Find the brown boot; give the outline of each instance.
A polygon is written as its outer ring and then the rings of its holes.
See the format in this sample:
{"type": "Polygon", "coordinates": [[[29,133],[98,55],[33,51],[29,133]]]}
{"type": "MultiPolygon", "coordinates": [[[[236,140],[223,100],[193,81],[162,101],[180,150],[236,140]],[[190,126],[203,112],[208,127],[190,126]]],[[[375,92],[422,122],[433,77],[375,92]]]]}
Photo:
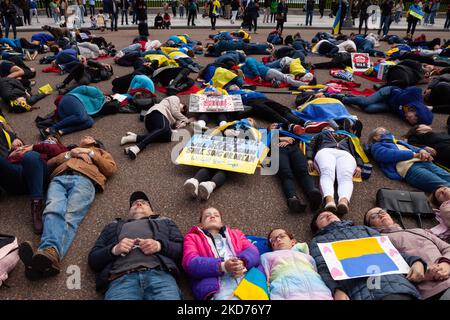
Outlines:
{"type": "Polygon", "coordinates": [[[39,199],[41,200],[32,200],[31,205],[31,211],[33,222],[33,230],[35,234],[40,235],[42,234],[43,230],[42,214],[43,212],[44,207],[43,200],[39,199]]]}
{"type": "Polygon", "coordinates": [[[56,249],[52,247],[50,247],[43,250],[38,250],[36,254],[33,256],[32,265],[33,269],[42,272],[42,277],[49,277],[54,276],[60,273],[61,269],[60,264],[60,258],[58,253],[56,249]]]}

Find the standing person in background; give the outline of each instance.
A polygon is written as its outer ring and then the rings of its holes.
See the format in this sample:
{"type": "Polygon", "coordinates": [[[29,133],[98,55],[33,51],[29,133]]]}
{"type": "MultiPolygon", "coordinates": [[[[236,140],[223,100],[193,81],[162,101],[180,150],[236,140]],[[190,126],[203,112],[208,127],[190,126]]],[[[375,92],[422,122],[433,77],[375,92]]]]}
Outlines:
{"type": "Polygon", "coordinates": [[[324,13],[324,12],[326,1],[324,0],[319,0],[319,9],[320,17],[322,20],[324,13]]]}
{"type": "Polygon", "coordinates": [[[30,13],[31,19],[35,14],[37,23],[39,23],[38,13],[37,9],[37,5],[36,0],[30,0],[30,13]]]}
{"type": "Polygon", "coordinates": [[[244,12],[244,17],[246,17],[246,21],[248,22],[249,31],[250,33],[252,29],[252,25],[254,28],[254,32],[256,35],[257,31],[257,20],[259,15],[258,10],[259,12],[259,3],[254,0],[248,0],[244,12]]]}
{"type": "Polygon", "coordinates": [[[435,24],[435,18],[440,7],[440,0],[433,0],[432,3],[431,7],[430,20],[430,24],[433,25],[435,24]]]}
{"type": "Polygon", "coordinates": [[[407,38],[412,38],[414,34],[417,23],[422,19],[417,17],[417,12],[423,12],[420,5],[420,0],[414,0],[414,3],[411,4],[408,11],[408,16],[407,20],[408,24],[407,29],[407,38]]]}
{"type": "Polygon", "coordinates": [[[339,8],[339,5],[337,0],[332,0],[331,5],[331,11],[329,17],[332,18],[336,16],[339,8]]]}
{"type": "Polygon", "coordinates": [[[220,10],[221,6],[220,2],[217,0],[211,0],[208,2],[209,10],[209,16],[211,20],[211,30],[215,30],[216,21],[220,14],[220,10]]]}
{"type": "Polygon", "coordinates": [[[394,8],[395,15],[394,20],[397,25],[400,22],[401,16],[403,9],[403,0],[400,0],[396,5],[394,8]]]}
{"type": "Polygon", "coordinates": [[[170,5],[172,9],[173,18],[174,17],[176,17],[178,4],[177,0],[172,0],[171,2],[170,0],[170,5]]]}
{"type": "Polygon", "coordinates": [[[230,19],[231,17],[231,0],[226,0],[224,1],[225,13],[225,19],[230,19]]]}
{"type": "Polygon", "coordinates": [[[89,0],[90,15],[93,16],[95,16],[95,0],[89,0]]]}
{"type": "Polygon", "coordinates": [[[380,35],[380,34],[383,29],[383,36],[385,36],[388,34],[389,30],[391,14],[393,8],[393,4],[391,0],[385,0],[381,6],[381,15],[380,26],[378,31],[378,35],[380,35]]]}
{"type": "Polygon", "coordinates": [[[121,19],[121,25],[124,25],[124,16],[125,18],[126,25],[128,25],[128,10],[130,5],[128,1],[129,0],[122,0],[120,1],[121,19]]]}
{"type": "Polygon", "coordinates": [[[1,15],[3,16],[5,27],[5,38],[8,38],[9,34],[10,27],[12,27],[14,36],[14,40],[15,39],[17,38],[16,23],[15,19],[17,14],[17,11],[15,7],[11,2],[11,0],[6,0],[0,3],[1,15]]]}
{"type": "Polygon", "coordinates": [[[284,24],[287,20],[288,5],[286,4],[286,0],[282,0],[278,3],[277,10],[276,19],[277,21],[276,30],[280,30],[282,34],[283,30],[284,24]]]}
{"type": "Polygon", "coordinates": [[[444,25],[445,30],[446,29],[449,29],[450,27],[450,4],[449,4],[447,9],[446,18],[444,25]]]}
{"type": "Polygon", "coordinates": [[[50,6],[52,14],[53,19],[55,24],[59,22],[60,20],[60,12],[58,4],[56,0],[53,0],[50,4],[50,6]]]}
{"type": "Polygon", "coordinates": [[[179,9],[179,16],[180,18],[184,18],[185,8],[184,4],[184,0],[180,1],[178,9],[179,9]]]}
{"type": "Polygon", "coordinates": [[[355,21],[358,16],[359,10],[359,1],[361,0],[354,0],[351,7],[352,27],[353,26],[355,26],[355,21]]]}
{"type": "Polygon", "coordinates": [[[264,10],[263,23],[269,23],[270,10],[271,0],[264,0],[264,10]]]}
{"type": "Polygon", "coordinates": [[[30,8],[29,4],[29,0],[21,0],[19,3],[18,1],[19,7],[22,11],[23,15],[23,19],[24,25],[29,24],[27,25],[31,25],[30,8]]]}
{"type": "Polygon", "coordinates": [[[276,17],[278,5],[278,0],[271,0],[270,11],[271,15],[270,19],[270,23],[272,23],[276,22],[276,17]]]}
{"type": "Polygon", "coordinates": [[[52,18],[53,17],[51,7],[50,9],[50,5],[51,1],[49,0],[44,0],[44,4],[46,12],[48,18],[52,18]]]}
{"type": "Polygon", "coordinates": [[[88,9],[88,7],[87,0],[82,0],[82,4],[84,8],[83,13],[84,11],[84,17],[87,17],[88,9]]]}
{"type": "Polygon", "coordinates": [[[67,12],[68,4],[67,0],[61,0],[60,3],[60,15],[63,16],[64,16],[64,22],[67,22],[67,12]]]}
{"type": "Polygon", "coordinates": [[[187,9],[188,11],[188,21],[187,26],[190,26],[191,21],[192,22],[192,26],[196,26],[194,22],[196,15],[197,15],[198,7],[196,0],[189,0],[187,9]]]}
{"type": "Polygon", "coordinates": [[[367,12],[368,6],[370,5],[370,1],[368,0],[361,0],[359,4],[359,34],[361,34],[361,31],[363,23],[365,23],[365,30],[364,35],[367,35],[367,31],[368,27],[367,23],[368,23],[369,14],[367,12]]]}
{"type": "Polygon", "coordinates": [[[86,21],[84,21],[85,11],[85,7],[82,2],[82,0],[77,0],[77,2],[79,9],[79,18],[82,24],[83,23],[86,21]]]}
{"type": "Polygon", "coordinates": [[[147,6],[145,0],[136,0],[136,23],[139,24],[139,22],[143,22],[147,23],[147,6]]]}
{"type": "Polygon", "coordinates": [[[315,0],[306,0],[305,6],[306,14],[306,24],[304,25],[308,26],[308,20],[310,27],[312,24],[313,14],[315,2],[315,0]]]}
{"type": "Polygon", "coordinates": [[[238,12],[240,7],[240,1],[238,0],[231,0],[231,21],[230,19],[231,24],[234,24],[237,17],[238,12]]]}

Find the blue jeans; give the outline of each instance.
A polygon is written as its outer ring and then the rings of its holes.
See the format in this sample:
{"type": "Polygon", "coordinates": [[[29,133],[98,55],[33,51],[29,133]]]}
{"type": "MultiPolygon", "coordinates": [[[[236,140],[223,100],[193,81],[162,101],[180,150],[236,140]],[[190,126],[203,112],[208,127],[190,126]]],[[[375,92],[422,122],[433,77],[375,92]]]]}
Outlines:
{"type": "Polygon", "coordinates": [[[351,104],[356,105],[362,108],[365,112],[370,113],[376,113],[385,112],[390,110],[388,103],[387,103],[390,97],[392,86],[388,86],[380,89],[373,94],[367,97],[362,96],[348,97],[344,97],[341,101],[345,104],[351,104]]]}
{"type": "Polygon", "coordinates": [[[409,169],[405,177],[406,182],[412,186],[422,190],[426,192],[432,192],[436,187],[443,186],[450,187],[450,173],[434,164],[430,162],[417,162],[409,169]]]}
{"type": "Polygon", "coordinates": [[[429,23],[430,13],[425,13],[424,20],[424,24],[428,24],[429,23]]]}
{"type": "Polygon", "coordinates": [[[308,21],[310,26],[312,25],[313,14],[313,10],[309,10],[307,11],[306,12],[306,24],[304,25],[308,26],[308,21]]]}
{"type": "Polygon", "coordinates": [[[44,199],[44,187],[47,183],[48,177],[48,171],[46,163],[40,158],[40,154],[34,151],[30,151],[24,155],[22,162],[19,164],[12,164],[4,158],[0,158],[0,186],[6,191],[16,194],[29,194],[32,200],[44,199]]]}
{"type": "Polygon", "coordinates": [[[270,62],[266,64],[267,67],[273,69],[277,69],[281,70],[281,59],[277,59],[277,60],[270,62]]]}
{"type": "Polygon", "coordinates": [[[430,18],[430,24],[434,25],[435,23],[435,19],[437,12],[438,11],[431,11],[430,18]]]}
{"type": "Polygon", "coordinates": [[[395,15],[394,21],[398,24],[400,22],[401,12],[402,11],[397,11],[396,10],[395,15]]]}
{"type": "Polygon", "coordinates": [[[55,130],[55,131],[60,130],[65,134],[83,130],[92,127],[94,123],[94,121],[91,116],[89,116],[82,102],[77,98],[70,95],[64,95],[60,102],[57,110],[58,116],[60,120],[54,125],[51,128],[55,130]]]}
{"type": "Polygon", "coordinates": [[[105,300],[181,300],[181,293],[174,278],[170,273],[157,269],[152,269],[140,272],[133,272],[125,275],[111,282],[107,291],[105,294],[105,300]]]}
{"type": "Polygon", "coordinates": [[[77,229],[86,215],[95,197],[95,188],[93,182],[85,176],[77,175],[61,175],[53,178],[49,186],[45,209],[43,213],[43,220],[44,228],[39,249],[41,250],[52,247],[56,249],[59,254],[60,260],[64,257],[75,237],[77,229]]]}
{"type": "Polygon", "coordinates": [[[390,25],[390,16],[388,15],[386,16],[381,16],[379,31],[380,32],[382,28],[383,32],[383,36],[388,34],[389,29],[390,25]]]}

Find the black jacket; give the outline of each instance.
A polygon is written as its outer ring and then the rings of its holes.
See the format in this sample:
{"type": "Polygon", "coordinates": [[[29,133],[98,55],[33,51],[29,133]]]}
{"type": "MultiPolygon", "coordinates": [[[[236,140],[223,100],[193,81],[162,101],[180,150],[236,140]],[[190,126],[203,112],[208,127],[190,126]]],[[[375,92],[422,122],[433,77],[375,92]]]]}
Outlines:
{"type": "MultiPolygon", "coordinates": [[[[154,240],[161,242],[161,251],[155,254],[159,259],[163,270],[169,272],[175,276],[180,275],[179,266],[181,262],[183,246],[183,236],[175,223],[171,219],[157,216],[151,216],[148,221],[154,235],[154,240]]],[[[117,220],[104,228],[89,254],[88,263],[92,270],[97,273],[96,280],[96,290],[106,290],[109,282],[110,271],[117,257],[113,255],[111,251],[114,246],[119,243],[119,237],[122,227],[127,221],[121,220],[117,220]]]]}
{"type": "Polygon", "coordinates": [[[364,163],[355,150],[354,146],[349,137],[344,138],[338,142],[335,138],[333,133],[329,131],[326,131],[315,135],[311,140],[307,149],[306,155],[309,160],[313,160],[318,151],[324,148],[333,148],[346,151],[350,153],[355,159],[358,166],[362,167],[364,163]]]}
{"type": "Polygon", "coordinates": [[[26,89],[22,82],[20,80],[12,78],[0,78],[0,97],[7,103],[20,97],[26,97],[26,89]]]}
{"type": "Polygon", "coordinates": [[[408,138],[408,143],[418,147],[427,146],[431,147],[436,150],[437,154],[434,158],[437,163],[442,165],[450,169],[450,135],[447,133],[428,132],[423,134],[417,133],[413,135],[408,138]]]}
{"type": "MultiPolygon", "coordinates": [[[[5,125],[4,123],[0,121],[0,158],[7,158],[9,154],[10,150],[10,149],[7,138],[6,139],[6,134],[8,134],[11,142],[14,141],[17,137],[16,135],[9,126],[5,125]]],[[[1,112],[0,115],[2,115],[1,112]]]]}
{"type": "Polygon", "coordinates": [[[386,76],[386,85],[392,86],[394,85],[399,87],[404,88],[417,85],[423,78],[422,64],[419,62],[411,60],[404,60],[395,65],[388,69],[386,76]]]}

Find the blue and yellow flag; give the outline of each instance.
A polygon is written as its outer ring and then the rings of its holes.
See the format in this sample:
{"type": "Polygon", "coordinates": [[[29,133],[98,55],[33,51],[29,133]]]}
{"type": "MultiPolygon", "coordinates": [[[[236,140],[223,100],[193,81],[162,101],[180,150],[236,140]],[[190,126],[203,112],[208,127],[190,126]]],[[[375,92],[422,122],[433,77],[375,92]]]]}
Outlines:
{"type": "Polygon", "coordinates": [[[342,0],[339,0],[339,6],[332,29],[332,34],[338,34],[340,29],[341,18],[342,10],[342,0]]]}
{"type": "Polygon", "coordinates": [[[269,295],[266,276],[262,271],[257,268],[253,267],[245,276],[241,281],[236,289],[234,293],[239,299],[244,300],[269,300],[269,295]]]}

